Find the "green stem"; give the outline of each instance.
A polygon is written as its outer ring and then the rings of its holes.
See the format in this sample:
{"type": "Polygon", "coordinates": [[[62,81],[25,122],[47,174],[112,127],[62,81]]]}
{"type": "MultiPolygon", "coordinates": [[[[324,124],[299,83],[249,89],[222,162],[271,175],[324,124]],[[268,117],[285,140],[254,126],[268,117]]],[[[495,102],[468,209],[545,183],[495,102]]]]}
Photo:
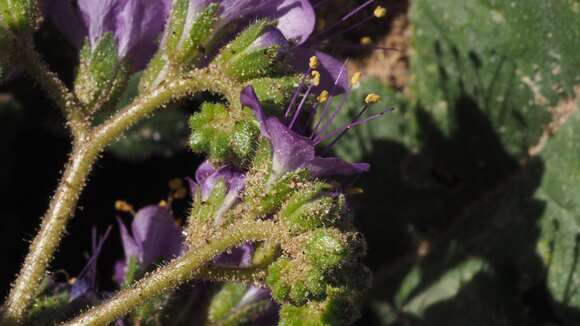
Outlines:
{"type": "Polygon", "coordinates": [[[68,326],[95,325],[107,325],[122,317],[145,302],[182,284],[194,278],[202,273],[201,269],[218,255],[229,249],[248,241],[259,241],[263,240],[278,241],[287,241],[283,234],[278,234],[276,226],[273,222],[261,221],[252,222],[242,221],[229,227],[225,231],[218,233],[204,246],[191,250],[182,256],[174,260],[138,282],[132,287],[121,291],[108,301],[99,306],[93,307],[73,320],[63,324],[68,326]]]}
{"type": "Polygon", "coordinates": [[[22,268],[2,309],[2,323],[20,323],[25,319],[27,310],[31,302],[38,292],[41,282],[64,233],[67,225],[75,210],[80,195],[95,162],[102,151],[107,145],[122,135],[124,131],[140,120],[145,118],[158,108],[162,107],[172,100],[184,97],[196,92],[209,90],[222,93],[232,103],[239,103],[234,90],[239,89],[227,79],[223,78],[208,70],[196,70],[187,78],[166,83],[145,96],[138,98],[135,102],[118,113],[88,134],[77,139],[60,183],[42,220],[42,226],[32,243],[22,268]]]}

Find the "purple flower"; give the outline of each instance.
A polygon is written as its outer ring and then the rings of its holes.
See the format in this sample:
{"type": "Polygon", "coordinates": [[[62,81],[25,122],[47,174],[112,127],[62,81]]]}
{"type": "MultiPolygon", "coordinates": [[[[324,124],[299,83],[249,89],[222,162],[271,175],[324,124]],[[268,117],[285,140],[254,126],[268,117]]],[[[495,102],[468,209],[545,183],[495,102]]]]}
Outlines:
{"type": "MultiPolygon", "coordinates": [[[[243,105],[249,107],[253,110],[260,125],[262,135],[268,139],[272,145],[273,159],[272,166],[273,180],[277,179],[286,173],[301,168],[309,169],[313,176],[338,175],[347,175],[361,173],[369,170],[369,165],[365,163],[360,163],[352,164],[334,157],[321,157],[316,155],[315,148],[319,141],[300,134],[292,130],[292,122],[289,127],[276,117],[266,117],[262,107],[252,87],[248,86],[241,92],[241,101],[243,105]]],[[[296,114],[298,114],[302,107],[299,107],[296,114]]]]}
{"type": "Polygon", "coordinates": [[[131,224],[131,233],[127,228],[124,223],[119,220],[119,225],[125,257],[124,261],[118,262],[115,268],[115,280],[121,283],[126,272],[127,264],[130,258],[137,259],[142,269],[146,269],[158,260],[175,257],[181,253],[183,248],[183,236],[170,211],[167,207],[163,207],[156,205],[152,205],[141,209],[136,214],[131,224]]]}
{"type": "Polygon", "coordinates": [[[43,7],[45,15],[51,19],[59,30],[65,35],[72,44],[79,48],[83,45],[83,41],[87,36],[90,45],[94,48],[102,38],[104,34],[108,32],[112,33],[117,44],[119,57],[130,60],[136,69],[143,68],[157,49],[158,38],[163,30],[170,11],[171,0],[44,0],[43,7]]]}
{"type": "Polygon", "coordinates": [[[194,194],[199,190],[203,202],[207,201],[210,197],[212,191],[218,182],[224,181],[226,188],[226,195],[222,204],[215,214],[214,219],[214,224],[219,225],[224,214],[238,202],[240,194],[244,187],[245,176],[241,173],[228,166],[223,166],[217,169],[214,168],[212,164],[207,161],[200,165],[197,170],[195,176],[195,181],[189,179],[191,193],[194,194]]]}

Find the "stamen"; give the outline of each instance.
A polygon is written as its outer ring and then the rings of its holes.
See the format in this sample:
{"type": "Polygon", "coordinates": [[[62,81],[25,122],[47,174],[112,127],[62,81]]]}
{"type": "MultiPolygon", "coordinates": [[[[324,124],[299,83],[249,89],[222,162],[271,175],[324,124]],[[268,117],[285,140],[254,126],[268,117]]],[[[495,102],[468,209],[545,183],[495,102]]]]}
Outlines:
{"type": "Polygon", "coordinates": [[[309,65],[310,69],[317,69],[319,66],[319,61],[318,57],[314,56],[311,56],[309,60],[309,65]]]}
{"type": "Polygon", "coordinates": [[[307,90],[300,103],[295,113],[289,126],[289,129],[292,130],[292,128],[297,120],[301,112],[305,102],[309,95],[313,87],[313,85],[310,85],[307,90]]]}
{"type": "Polygon", "coordinates": [[[134,208],[132,205],[125,201],[121,200],[117,200],[115,203],[115,209],[118,211],[128,213],[135,214],[134,208]]]}
{"type": "Polygon", "coordinates": [[[377,94],[373,93],[371,93],[366,96],[365,101],[366,104],[374,104],[380,101],[381,100],[381,96],[377,94]]]}
{"type": "Polygon", "coordinates": [[[394,110],[393,108],[389,108],[377,114],[370,116],[365,119],[353,122],[343,127],[329,133],[323,136],[316,140],[314,144],[317,145],[337,135],[338,135],[330,144],[325,147],[330,148],[349,130],[356,126],[365,124],[382,116],[386,113],[394,110]]]}
{"type": "Polygon", "coordinates": [[[315,86],[319,86],[320,84],[321,79],[321,75],[319,71],[315,70],[312,70],[311,75],[311,84],[315,86]]]}
{"type": "Polygon", "coordinates": [[[292,97],[290,102],[284,115],[286,117],[288,117],[293,107],[301,89],[302,89],[306,81],[307,76],[311,73],[311,69],[309,68],[304,74],[298,86],[295,90],[292,97]]]}
{"type": "Polygon", "coordinates": [[[362,10],[369,6],[371,4],[375,2],[375,0],[369,0],[357,7],[353,10],[344,16],[337,22],[329,27],[318,33],[314,35],[310,38],[312,40],[328,32],[346,21],[350,18],[358,13],[362,10]]]}
{"type": "Polygon", "coordinates": [[[158,205],[158,206],[162,207],[166,207],[168,206],[168,202],[165,200],[161,200],[158,205]]]}
{"type": "Polygon", "coordinates": [[[385,17],[387,13],[387,9],[381,6],[377,6],[374,11],[373,14],[375,17],[380,19],[381,18],[385,17]]]}
{"type": "MultiPolygon", "coordinates": [[[[348,63],[348,58],[343,64],[335,81],[333,85],[331,95],[329,100],[327,101],[322,113],[316,125],[313,129],[310,139],[315,139],[317,135],[317,130],[326,116],[331,103],[336,89],[340,80],[341,80],[342,76],[346,70],[346,67],[348,63]]],[[[347,94],[349,91],[351,90],[347,90],[347,94]]],[[[345,96],[347,95],[346,93],[345,96]]]]}
{"type": "Polygon", "coordinates": [[[323,90],[319,95],[317,98],[318,103],[323,103],[327,101],[329,97],[329,92],[327,90],[323,90]]]}

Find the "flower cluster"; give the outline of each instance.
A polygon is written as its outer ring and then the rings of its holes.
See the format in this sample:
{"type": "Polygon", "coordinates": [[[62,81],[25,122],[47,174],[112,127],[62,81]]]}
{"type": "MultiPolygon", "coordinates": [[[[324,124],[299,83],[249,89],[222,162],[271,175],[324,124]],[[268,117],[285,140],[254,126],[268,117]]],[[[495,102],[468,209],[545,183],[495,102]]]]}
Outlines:
{"type": "MultiPolygon", "coordinates": [[[[353,227],[344,186],[331,180],[331,176],[354,176],[370,170],[369,164],[347,162],[330,154],[331,147],[350,129],[380,117],[385,111],[365,117],[372,105],[381,99],[370,93],[351,123],[336,127],[335,119],[345,102],[335,105],[335,97],[343,94],[344,99],[359,76],[349,80],[345,63],[311,47],[316,18],[309,0],[44,0],[43,13],[75,46],[82,48],[81,63],[75,87],[76,96],[88,107],[97,103],[115,103],[116,88],[125,83],[129,74],[141,71],[139,91],[143,93],[171,79],[204,69],[215,73],[239,99],[227,98],[229,103],[206,103],[190,118],[192,151],[207,155],[207,160],[198,167],[187,188],[180,184],[177,195],[157,205],[147,206],[135,212],[128,203],[117,202],[117,209],[133,216],[130,226],[117,219],[125,257],[115,265],[114,279],[121,288],[128,288],[164,263],[198,250],[229,227],[252,221],[271,221],[273,236],[265,240],[245,239],[206,263],[207,279],[224,274],[231,279],[219,289],[202,281],[194,282],[192,291],[169,293],[146,303],[125,320],[141,324],[162,318],[163,312],[182,295],[195,302],[194,297],[210,298],[207,321],[213,324],[236,324],[243,321],[270,324],[279,319],[281,324],[296,325],[301,318],[311,318],[315,324],[350,323],[356,316],[356,306],[367,284],[368,273],[359,261],[365,250],[363,240],[353,227]],[[191,195],[191,209],[185,223],[178,223],[172,212],[172,199],[183,198],[187,190],[191,195]]],[[[93,277],[89,281],[83,274],[66,293],[70,301],[95,292],[93,277]]],[[[340,22],[345,22],[374,1],[368,1],[345,16],[340,22]]],[[[89,266],[100,252],[99,244],[89,266]]],[[[186,316],[189,312],[180,311],[179,316],[186,316]]]]}

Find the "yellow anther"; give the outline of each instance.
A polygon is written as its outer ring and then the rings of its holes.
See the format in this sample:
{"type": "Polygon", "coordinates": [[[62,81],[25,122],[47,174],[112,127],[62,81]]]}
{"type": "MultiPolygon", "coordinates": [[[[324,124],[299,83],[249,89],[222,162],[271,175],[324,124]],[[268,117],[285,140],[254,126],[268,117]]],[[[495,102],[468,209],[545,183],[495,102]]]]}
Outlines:
{"type": "Polygon", "coordinates": [[[377,6],[374,11],[373,13],[376,18],[381,18],[385,17],[387,13],[387,9],[381,6],[377,6]]]}
{"type": "Polygon", "coordinates": [[[183,182],[183,180],[179,178],[175,178],[175,179],[170,180],[169,184],[169,188],[172,190],[179,190],[179,189],[184,187],[183,182]]]}
{"type": "Polygon", "coordinates": [[[329,97],[329,92],[327,90],[323,90],[317,98],[317,99],[319,103],[323,103],[327,101],[329,97]]]}
{"type": "Polygon", "coordinates": [[[365,101],[366,104],[373,104],[378,102],[381,100],[381,96],[377,94],[373,93],[371,93],[366,96],[365,101]]]}
{"type": "Polygon", "coordinates": [[[360,43],[363,45],[368,45],[372,44],[372,40],[371,37],[367,36],[365,36],[360,39],[360,43]]]}
{"type": "Polygon", "coordinates": [[[315,70],[314,69],[311,73],[311,82],[313,86],[319,86],[320,84],[321,76],[319,71],[315,70]]]}
{"type": "Polygon", "coordinates": [[[362,76],[362,73],[360,72],[355,72],[352,76],[350,82],[352,87],[358,87],[362,76]]]}
{"type": "Polygon", "coordinates": [[[158,205],[158,206],[162,207],[166,207],[168,206],[168,202],[164,200],[161,200],[158,205]]]}
{"type": "Polygon", "coordinates": [[[319,65],[319,61],[318,57],[314,56],[311,56],[309,60],[309,67],[314,70],[315,69],[317,69],[319,65]]]}
{"type": "Polygon", "coordinates": [[[115,209],[118,211],[130,213],[134,213],[134,209],[133,206],[125,201],[121,200],[117,200],[115,203],[115,209]]]}

